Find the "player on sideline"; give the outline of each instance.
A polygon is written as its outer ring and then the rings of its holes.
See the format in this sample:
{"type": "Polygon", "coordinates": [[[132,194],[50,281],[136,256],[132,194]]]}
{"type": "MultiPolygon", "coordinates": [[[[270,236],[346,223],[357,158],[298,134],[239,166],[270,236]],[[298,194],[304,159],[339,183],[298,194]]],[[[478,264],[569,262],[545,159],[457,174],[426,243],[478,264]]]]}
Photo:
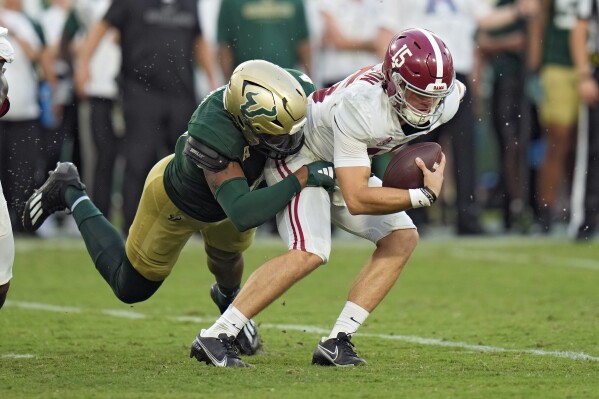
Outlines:
{"type": "Polygon", "coordinates": [[[410,29],[399,33],[390,42],[382,63],[371,67],[366,67],[330,88],[316,91],[309,97],[308,120],[305,129],[306,144],[301,151],[282,160],[269,160],[265,173],[268,185],[277,184],[307,162],[318,159],[334,162],[339,190],[330,195],[325,189],[311,188],[302,190],[277,217],[279,233],[289,248],[288,252],[267,262],[251,274],[232,304],[211,327],[200,332],[192,344],[191,353],[199,360],[218,366],[236,366],[242,363],[225,345],[227,337],[235,336],[250,318],[257,314],[303,277],[328,261],[331,248],[330,223],[376,244],[376,249],[353,283],[347,301],[330,334],[319,342],[313,354],[312,363],[333,366],[353,366],[367,363],[353,349],[351,337],[392,288],[418,242],[418,235],[415,227],[405,210],[434,203],[442,188],[445,156],[436,171],[429,171],[420,160],[416,161],[424,176],[425,187],[409,190],[381,187],[381,180],[371,176],[370,158],[396,149],[414,138],[424,135],[452,118],[457,111],[465,90],[463,84],[456,80],[450,52],[439,37],[424,29],[410,29]]]}
{"type": "MultiPolygon", "coordinates": [[[[3,192],[2,187],[0,182],[0,308],[2,308],[7,296],[12,276],[12,268],[14,260],[14,240],[6,201],[3,192]]],[[[4,116],[8,111],[10,107],[10,103],[7,96],[8,90],[8,83],[4,75],[5,63],[11,63],[14,58],[14,50],[7,39],[8,31],[5,27],[0,27],[0,117],[4,116]]]]}
{"type": "MultiPolygon", "coordinates": [[[[225,311],[239,290],[244,265],[242,254],[252,243],[256,227],[277,214],[305,186],[316,186],[332,189],[334,184],[333,164],[322,161],[310,162],[279,183],[263,189],[253,190],[262,180],[265,163],[268,158],[280,159],[299,151],[304,141],[302,128],[306,120],[307,93],[312,93],[314,86],[308,77],[298,71],[286,70],[266,61],[254,60],[239,65],[226,85],[209,94],[196,109],[188,125],[189,130],[178,139],[175,153],[158,162],[148,174],[135,218],[125,243],[118,232],[104,217],[87,196],[75,166],[70,163],[59,163],[47,180],[27,201],[23,217],[24,228],[29,231],[35,231],[50,214],[58,210],[70,209],[97,269],[122,302],[131,303],[146,300],[156,291],[171,272],[184,245],[194,233],[202,232],[209,269],[217,279],[209,293],[221,312],[225,311]]],[[[254,354],[259,345],[256,326],[251,322],[237,338],[243,354],[254,354]]],[[[226,343],[232,348],[235,336],[226,343]]]]}

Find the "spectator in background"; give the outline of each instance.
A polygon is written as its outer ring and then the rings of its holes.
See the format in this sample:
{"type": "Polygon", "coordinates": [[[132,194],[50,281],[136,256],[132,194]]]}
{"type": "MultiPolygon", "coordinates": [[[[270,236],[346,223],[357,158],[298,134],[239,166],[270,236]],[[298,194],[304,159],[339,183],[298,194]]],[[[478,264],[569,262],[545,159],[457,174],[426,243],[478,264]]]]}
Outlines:
{"type": "Polygon", "coordinates": [[[194,60],[203,67],[209,78],[211,89],[216,88],[212,54],[203,37],[199,21],[197,0],[173,0],[166,2],[159,0],[149,0],[142,2],[131,0],[113,1],[101,21],[92,28],[82,48],[76,73],[77,93],[84,94],[86,85],[89,80],[91,59],[104,35],[113,27],[119,31],[122,57],[122,81],[125,133],[123,150],[126,166],[127,184],[123,186],[123,230],[126,234],[133,220],[142,191],[145,177],[155,162],[162,156],[172,151],[179,135],[187,130],[188,118],[197,105],[194,81],[194,60]]]}
{"type": "MultiPolygon", "coordinates": [[[[200,24],[202,28],[202,33],[204,38],[208,44],[213,55],[215,61],[218,48],[217,37],[217,30],[218,16],[220,9],[221,0],[199,0],[199,4],[200,24]]],[[[208,79],[204,71],[198,68],[196,71],[198,78],[196,83],[197,91],[201,95],[198,97],[202,98],[209,94],[209,89],[208,79]]],[[[220,85],[226,82],[219,67],[215,67],[215,72],[217,81],[220,85]]]]}
{"type": "Polygon", "coordinates": [[[253,59],[262,59],[276,64],[284,68],[298,68],[310,75],[311,69],[311,53],[308,29],[304,4],[303,0],[222,0],[218,18],[217,35],[217,40],[219,44],[218,57],[224,77],[228,78],[235,67],[241,63],[253,59]]]}
{"type": "MultiPolygon", "coordinates": [[[[497,139],[499,151],[499,179],[494,197],[499,197],[502,210],[504,231],[509,231],[515,228],[522,230],[529,228],[531,195],[531,172],[529,158],[532,139],[532,128],[536,123],[537,118],[532,105],[526,94],[526,84],[531,76],[528,72],[529,68],[525,55],[529,47],[528,22],[523,16],[519,16],[509,23],[494,29],[487,29],[483,26],[478,32],[477,43],[484,60],[492,69],[492,89],[489,109],[493,130],[497,139]]],[[[517,0],[498,0],[497,9],[517,7],[517,0]]]]}
{"type": "MultiPolygon", "coordinates": [[[[44,152],[46,156],[46,162],[43,166],[43,170],[53,169],[54,165],[62,158],[73,160],[74,153],[79,154],[78,148],[78,118],[74,95],[72,74],[67,63],[60,56],[60,43],[65,23],[70,10],[70,0],[51,0],[49,7],[43,10],[40,15],[39,21],[45,40],[44,52],[47,58],[45,65],[45,82],[41,83],[48,86],[48,94],[49,117],[41,120],[44,128],[44,152]],[[77,150],[75,151],[75,144],[77,144],[77,150]]],[[[46,90],[45,86],[39,90],[46,90]]],[[[74,160],[79,163],[79,158],[74,160]]]]}
{"type": "Polygon", "coordinates": [[[36,64],[39,60],[42,49],[42,43],[31,21],[22,10],[22,0],[4,0],[4,6],[0,8],[0,25],[8,28],[8,39],[14,48],[15,60],[5,74],[7,80],[18,89],[11,91],[11,110],[0,122],[0,180],[4,182],[5,197],[8,202],[12,225],[15,232],[23,233],[19,219],[26,200],[36,185],[37,179],[41,178],[41,168],[40,161],[42,157],[41,148],[43,144],[39,120],[40,114],[40,108],[38,102],[38,77],[36,73],[36,64]]]}
{"type": "MultiPolygon", "coordinates": [[[[3,306],[10,286],[10,281],[12,278],[12,268],[14,260],[14,240],[6,201],[4,197],[1,182],[0,184],[0,309],[3,306]]],[[[6,28],[0,26],[0,118],[6,114],[10,108],[10,102],[7,96],[8,90],[8,83],[4,75],[5,67],[5,63],[11,63],[14,58],[14,51],[7,39],[8,32],[6,28]]]]}
{"type": "MultiPolygon", "coordinates": [[[[91,194],[98,209],[110,220],[112,211],[111,204],[114,170],[117,156],[119,153],[120,141],[115,131],[113,116],[119,92],[117,78],[121,63],[120,48],[118,44],[118,32],[112,27],[103,37],[90,60],[90,77],[80,93],[81,104],[89,110],[89,119],[81,122],[87,124],[81,128],[91,134],[93,153],[85,155],[93,158],[93,176],[90,180],[91,194]]],[[[62,38],[62,53],[71,65],[71,69],[75,68],[74,59],[80,47],[93,25],[99,22],[110,5],[111,0],[74,0],[72,10],[66,23],[62,38]]]]}
{"type": "MultiPolygon", "coordinates": [[[[73,75],[68,63],[62,58],[60,50],[63,29],[70,11],[71,0],[52,0],[43,3],[48,6],[39,11],[37,20],[45,45],[40,56],[40,70],[39,95],[41,110],[40,120],[42,128],[43,163],[40,167],[42,171],[53,169],[58,161],[71,160],[80,164],[79,120],[78,103],[74,94],[73,75]]],[[[43,228],[37,232],[39,237],[52,237],[58,235],[60,226],[64,232],[76,232],[76,225],[62,215],[53,215],[43,228]]]]}
{"type": "Polygon", "coordinates": [[[560,191],[566,187],[569,154],[572,148],[572,135],[578,118],[579,102],[577,87],[578,80],[570,53],[569,34],[576,21],[576,0],[541,0],[541,13],[533,19],[530,31],[531,37],[531,69],[540,73],[542,92],[539,105],[539,118],[546,143],[546,150],[539,172],[537,190],[537,200],[539,212],[539,222],[542,232],[548,233],[552,226],[552,222],[560,211],[557,207],[560,191]]]}
{"type": "Polygon", "coordinates": [[[599,33],[590,29],[591,25],[599,26],[599,2],[595,0],[579,0],[577,4],[577,20],[570,34],[570,48],[578,78],[578,88],[581,100],[586,106],[582,116],[579,121],[580,126],[578,138],[573,194],[572,215],[571,228],[575,231],[577,240],[587,240],[593,237],[596,231],[597,215],[599,208],[599,68],[598,56],[599,33]],[[586,44],[589,39],[594,43],[595,47],[591,52],[586,44]]]}
{"type": "Polygon", "coordinates": [[[324,2],[316,0],[310,3],[311,27],[311,34],[314,45],[315,54],[314,61],[314,74],[323,87],[329,87],[362,68],[369,65],[374,65],[380,62],[381,55],[388,43],[383,40],[381,44],[381,29],[384,22],[385,8],[379,0],[333,0],[324,2]]]}

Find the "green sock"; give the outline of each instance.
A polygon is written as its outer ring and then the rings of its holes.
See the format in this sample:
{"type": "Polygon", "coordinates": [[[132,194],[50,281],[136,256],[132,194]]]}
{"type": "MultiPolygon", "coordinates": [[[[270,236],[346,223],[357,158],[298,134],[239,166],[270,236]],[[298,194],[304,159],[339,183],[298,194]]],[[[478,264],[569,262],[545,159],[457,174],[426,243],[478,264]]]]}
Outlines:
{"type": "Polygon", "coordinates": [[[78,189],[72,186],[68,186],[65,192],[65,199],[74,219],[79,227],[86,220],[92,217],[102,215],[100,211],[89,198],[86,192],[78,189]]]}

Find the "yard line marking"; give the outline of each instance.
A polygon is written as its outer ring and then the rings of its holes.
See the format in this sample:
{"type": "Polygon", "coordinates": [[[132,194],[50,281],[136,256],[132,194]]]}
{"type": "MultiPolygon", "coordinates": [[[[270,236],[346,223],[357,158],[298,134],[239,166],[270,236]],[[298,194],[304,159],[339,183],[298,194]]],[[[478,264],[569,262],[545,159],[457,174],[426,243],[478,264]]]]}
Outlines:
{"type": "Polygon", "coordinates": [[[430,345],[448,347],[456,347],[484,352],[525,353],[543,356],[547,356],[572,359],[573,360],[584,360],[599,361],[599,357],[589,355],[585,353],[557,351],[546,351],[535,349],[511,349],[482,345],[476,345],[463,342],[446,341],[439,339],[424,338],[420,337],[382,334],[372,334],[368,333],[362,334],[355,335],[393,340],[424,345],[430,345]]]}
{"type": "Polygon", "coordinates": [[[54,312],[67,313],[81,313],[82,310],[80,308],[60,306],[41,303],[30,302],[20,301],[10,301],[6,301],[6,306],[12,306],[25,309],[36,310],[41,310],[54,312]]]}
{"type": "Polygon", "coordinates": [[[28,359],[35,358],[36,356],[32,354],[21,354],[9,353],[7,354],[0,354],[0,358],[20,359],[28,359]]]}
{"type": "Polygon", "coordinates": [[[513,263],[536,266],[546,266],[587,269],[599,271],[599,261],[583,258],[563,258],[552,256],[534,256],[522,254],[508,254],[504,252],[484,251],[454,249],[450,251],[450,255],[458,258],[483,261],[513,263]]]}
{"type": "Polygon", "coordinates": [[[133,319],[142,319],[146,318],[146,315],[141,313],[136,312],[127,310],[111,309],[105,309],[100,312],[106,315],[122,318],[133,319]]]}
{"type": "MultiPolygon", "coordinates": [[[[354,335],[365,337],[406,342],[415,344],[459,348],[483,352],[506,353],[523,353],[541,356],[545,356],[570,359],[571,360],[585,360],[599,362],[599,357],[590,355],[583,352],[559,351],[547,351],[536,349],[510,349],[485,345],[478,345],[462,342],[412,336],[365,333],[357,333],[354,335]]],[[[10,300],[6,302],[6,306],[16,307],[24,309],[58,312],[62,312],[66,309],[73,313],[94,313],[94,310],[78,308],[70,308],[39,303],[25,302],[10,300]]],[[[259,323],[260,328],[279,330],[286,330],[318,334],[327,334],[330,330],[314,326],[306,325],[259,323]]],[[[148,317],[145,314],[123,310],[123,311],[111,309],[100,309],[99,313],[113,317],[124,317],[134,319],[142,319],[148,317]]],[[[215,318],[210,317],[182,316],[166,317],[173,321],[200,323],[214,322],[215,318]]]]}

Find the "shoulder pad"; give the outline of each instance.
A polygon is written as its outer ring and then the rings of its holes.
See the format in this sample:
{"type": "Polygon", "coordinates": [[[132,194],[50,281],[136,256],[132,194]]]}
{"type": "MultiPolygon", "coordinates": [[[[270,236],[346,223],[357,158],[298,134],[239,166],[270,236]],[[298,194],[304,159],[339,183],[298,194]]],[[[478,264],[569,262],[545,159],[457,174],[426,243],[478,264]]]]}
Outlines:
{"type": "Polygon", "coordinates": [[[225,169],[230,162],[227,158],[215,151],[211,148],[189,136],[186,141],[183,153],[186,156],[200,168],[212,172],[219,172],[225,169]]]}

